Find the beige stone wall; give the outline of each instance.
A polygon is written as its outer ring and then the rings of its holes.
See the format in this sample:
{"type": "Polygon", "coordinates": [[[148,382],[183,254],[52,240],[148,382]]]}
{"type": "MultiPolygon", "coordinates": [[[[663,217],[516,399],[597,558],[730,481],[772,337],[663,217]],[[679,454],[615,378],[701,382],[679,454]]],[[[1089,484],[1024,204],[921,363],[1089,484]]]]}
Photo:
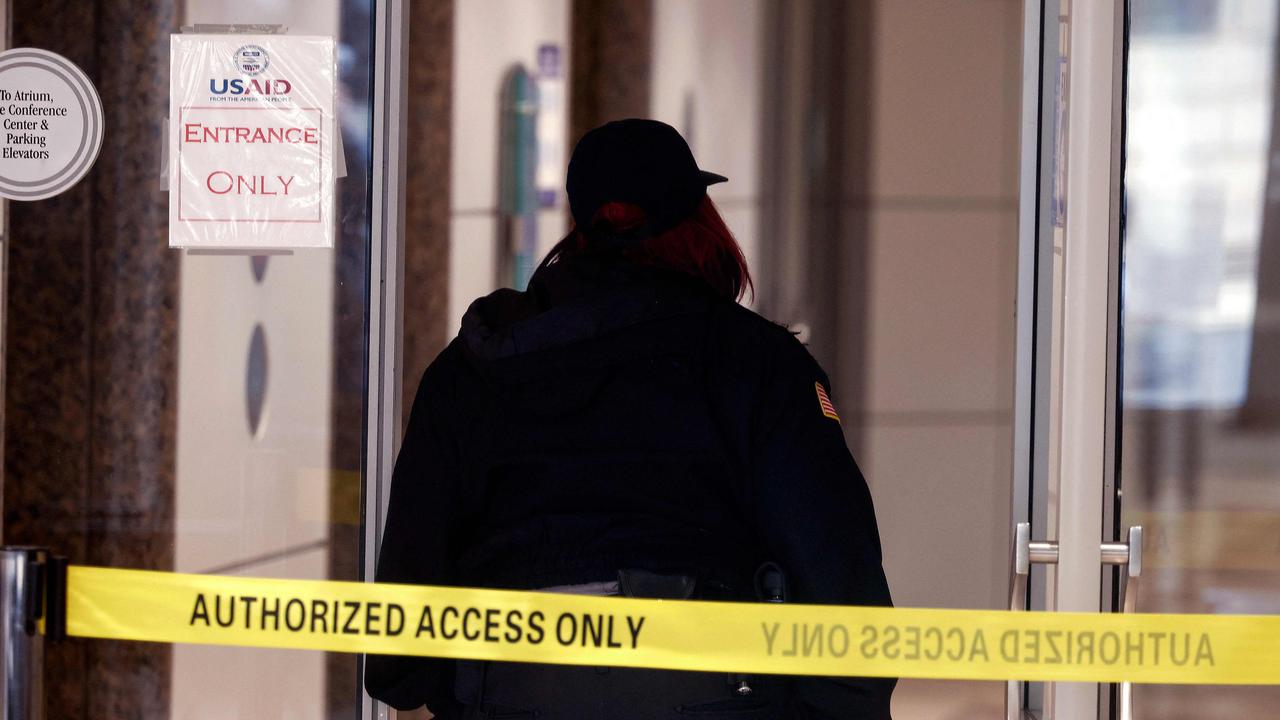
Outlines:
{"type": "MultiPolygon", "coordinates": [[[[998,607],[1005,603],[1010,510],[1017,233],[1017,178],[1022,4],[1014,0],[878,0],[871,11],[869,135],[865,189],[845,198],[845,210],[867,229],[866,268],[844,268],[867,279],[868,288],[840,288],[863,295],[861,316],[839,323],[842,346],[857,334],[862,360],[841,352],[836,384],[863,383],[861,407],[850,409],[860,422],[848,428],[875,497],[891,587],[898,604],[961,607],[998,607]]],[[[868,15],[853,13],[850,22],[867,22],[868,15]]]]}

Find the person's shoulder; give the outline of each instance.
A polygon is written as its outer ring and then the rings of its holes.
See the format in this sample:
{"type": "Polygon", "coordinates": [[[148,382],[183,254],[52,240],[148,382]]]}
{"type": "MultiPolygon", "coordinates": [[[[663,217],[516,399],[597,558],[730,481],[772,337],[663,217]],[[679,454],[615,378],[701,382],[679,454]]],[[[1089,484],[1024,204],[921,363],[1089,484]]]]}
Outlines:
{"type": "Polygon", "coordinates": [[[793,351],[798,348],[803,351],[804,347],[798,338],[797,333],[785,325],[773,321],[751,309],[738,303],[726,301],[721,315],[724,319],[723,328],[725,332],[734,336],[741,341],[752,343],[761,349],[773,350],[781,352],[793,351]]]}
{"type": "Polygon", "coordinates": [[[465,362],[464,358],[465,352],[462,338],[456,335],[435,357],[426,367],[420,376],[417,395],[434,395],[437,399],[447,391],[451,394],[460,373],[464,368],[465,362]]]}
{"type": "Polygon", "coordinates": [[[741,363],[757,366],[762,371],[775,371],[779,368],[806,369],[817,368],[817,363],[796,332],[785,325],[775,322],[740,304],[726,302],[724,309],[718,314],[722,320],[718,324],[724,348],[741,363]]]}

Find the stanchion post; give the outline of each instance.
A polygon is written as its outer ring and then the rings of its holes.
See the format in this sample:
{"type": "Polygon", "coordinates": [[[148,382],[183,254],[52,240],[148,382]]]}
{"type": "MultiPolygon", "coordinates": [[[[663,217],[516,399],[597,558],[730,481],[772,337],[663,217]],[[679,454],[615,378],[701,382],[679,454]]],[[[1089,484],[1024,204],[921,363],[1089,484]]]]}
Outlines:
{"type": "Polygon", "coordinates": [[[47,579],[49,566],[49,553],[46,548],[0,546],[0,650],[3,666],[0,673],[0,720],[45,720],[45,711],[43,678],[44,640],[42,629],[45,612],[47,579]]]}

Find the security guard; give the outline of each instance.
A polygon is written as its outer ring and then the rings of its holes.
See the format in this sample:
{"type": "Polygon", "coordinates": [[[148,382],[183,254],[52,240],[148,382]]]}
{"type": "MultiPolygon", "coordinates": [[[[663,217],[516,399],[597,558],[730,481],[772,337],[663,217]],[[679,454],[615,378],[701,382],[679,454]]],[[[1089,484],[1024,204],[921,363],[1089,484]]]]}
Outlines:
{"type": "MultiPolygon", "coordinates": [[[[426,370],[419,387],[395,471],[376,580],[387,582],[719,600],[890,605],[869,488],[845,445],[827,377],[793,334],[735,303],[751,282],[741,253],[706,193],[706,186],[726,178],[699,170],[683,137],[664,123],[636,119],[609,123],[584,135],[571,158],[566,185],[576,228],[544,259],[525,292],[503,289],[476,301],[465,314],[460,334],[426,370]]],[[[365,683],[370,694],[401,710],[426,705],[439,719],[504,718],[643,720],[666,718],[888,718],[892,679],[741,677],[721,674],[369,656],[365,683]]]]}

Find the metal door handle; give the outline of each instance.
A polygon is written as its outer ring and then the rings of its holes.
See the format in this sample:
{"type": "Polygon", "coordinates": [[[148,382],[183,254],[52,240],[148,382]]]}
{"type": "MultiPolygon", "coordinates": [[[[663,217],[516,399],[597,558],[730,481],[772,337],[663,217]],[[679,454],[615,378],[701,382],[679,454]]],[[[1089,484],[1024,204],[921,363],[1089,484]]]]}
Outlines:
{"type": "MultiPolygon", "coordinates": [[[[1010,611],[1025,610],[1027,585],[1031,564],[1057,565],[1060,550],[1057,541],[1032,541],[1030,523],[1016,523],[1012,553],[1010,611]]],[[[1126,567],[1120,587],[1122,613],[1136,613],[1136,603],[1143,563],[1143,530],[1141,526],[1129,527],[1127,543],[1102,543],[1100,547],[1102,564],[1126,567]]],[[[1006,720],[1020,720],[1022,707],[1022,687],[1020,681],[1010,680],[1007,685],[1006,704],[1006,720]]],[[[1132,683],[1124,682],[1119,685],[1118,720],[1133,720],[1132,707],[1132,683]]]]}
{"type": "MultiPolygon", "coordinates": [[[[1131,526],[1128,532],[1128,541],[1125,554],[1125,562],[1112,564],[1124,564],[1126,569],[1121,584],[1121,612],[1130,614],[1135,613],[1143,565],[1143,530],[1141,526],[1131,526]]],[[[1132,682],[1126,681],[1119,684],[1118,701],[1118,720],[1133,720],[1132,697],[1132,682]]],[[[1104,544],[1104,554],[1108,544],[1104,544]]]]}

